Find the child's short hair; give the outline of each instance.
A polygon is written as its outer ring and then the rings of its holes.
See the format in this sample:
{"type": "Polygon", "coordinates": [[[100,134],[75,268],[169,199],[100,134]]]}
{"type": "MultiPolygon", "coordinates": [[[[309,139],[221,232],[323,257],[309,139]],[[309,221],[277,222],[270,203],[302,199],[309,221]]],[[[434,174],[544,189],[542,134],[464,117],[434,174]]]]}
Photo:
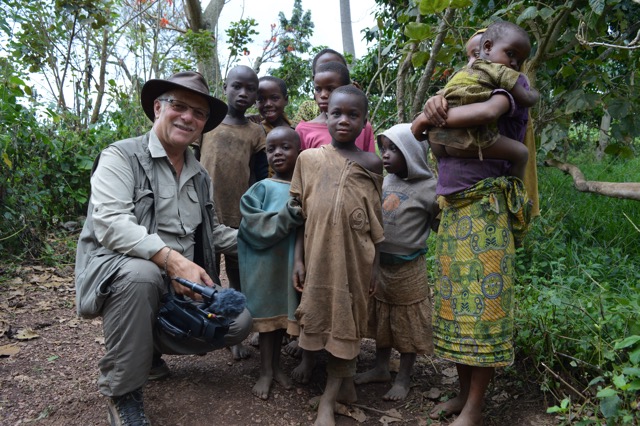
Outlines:
{"type": "Polygon", "coordinates": [[[327,48],[323,48],[325,49],[320,50],[314,57],[312,61],[312,74],[315,74],[315,70],[318,59],[325,54],[331,54],[339,57],[340,58],[343,65],[347,66],[346,60],[344,56],[340,53],[336,51],[333,49],[327,48]]]}
{"type": "Polygon", "coordinates": [[[274,138],[280,135],[284,135],[297,145],[299,149],[301,144],[301,143],[299,134],[295,130],[290,127],[286,126],[279,126],[274,128],[267,134],[266,139],[267,144],[274,138]]]}
{"type": "Polygon", "coordinates": [[[277,77],[268,75],[267,76],[263,76],[259,78],[259,82],[264,81],[268,81],[276,83],[279,87],[283,96],[287,101],[288,97],[288,92],[287,87],[285,81],[277,77]]]}
{"type": "Polygon", "coordinates": [[[332,91],[331,96],[337,93],[339,93],[353,96],[358,97],[362,104],[364,112],[364,116],[366,117],[368,113],[368,101],[367,97],[364,92],[355,86],[351,84],[347,85],[341,86],[332,91]]]}
{"type": "Polygon", "coordinates": [[[489,25],[484,32],[480,41],[481,45],[488,39],[493,40],[499,39],[507,36],[510,32],[514,32],[521,35],[528,41],[530,40],[529,35],[523,28],[519,26],[508,21],[498,20],[489,25]]]}
{"type": "Polygon", "coordinates": [[[338,62],[328,62],[319,65],[316,74],[324,72],[331,72],[336,73],[339,77],[341,85],[348,85],[351,83],[350,74],[348,68],[344,65],[338,62]]]}

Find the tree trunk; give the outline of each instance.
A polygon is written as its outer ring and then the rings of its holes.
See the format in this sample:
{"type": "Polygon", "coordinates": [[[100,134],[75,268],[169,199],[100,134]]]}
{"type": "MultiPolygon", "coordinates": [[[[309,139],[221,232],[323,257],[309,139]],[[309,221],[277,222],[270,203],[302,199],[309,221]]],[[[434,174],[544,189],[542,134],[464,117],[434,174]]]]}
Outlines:
{"type": "Polygon", "coordinates": [[[95,124],[98,120],[105,89],[105,79],[108,54],[108,48],[109,32],[107,28],[103,28],[103,35],[100,52],[100,64],[97,88],[97,94],[95,104],[94,104],[90,120],[90,124],[95,124]]]}
{"type": "Polygon", "coordinates": [[[352,59],[348,64],[350,70],[356,58],[355,49],[353,36],[351,16],[350,7],[350,0],[340,0],[340,9],[341,25],[343,48],[343,52],[348,55],[351,55],[352,59]]]}
{"type": "Polygon", "coordinates": [[[225,3],[225,0],[211,0],[203,13],[200,0],[186,0],[186,7],[187,15],[192,31],[197,32],[203,30],[209,30],[214,36],[211,41],[212,54],[211,59],[208,63],[202,63],[198,64],[198,69],[209,83],[211,92],[216,96],[221,96],[221,92],[223,76],[221,76],[218,56],[216,39],[217,35],[217,26],[220,15],[225,3]]]}
{"type": "Polygon", "coordinates": [[[624,182],[620,183],[614,182],[609,182],[587,181],[579,168],[574,165],[568,163],[564,163],[553,159],[549,159],[544,162],[548,166],[555,167],[564,172],[572,176],[576,189],[581,192],[589,192],[611,197],[636,200],[640,201],[640,183],[632,182],[624,182]]]}
{"type": "Polygon", "coordinates": [[[426,100],[425,97],[426,93],[429,88],[431,79],[433,75],[437,62],[436,58],[444,42],[444,40],[447,34],[449,23],[453,21],[455,10],[452,8],[447,8],[438,27],[438,31],[435,39],[432,44],[430,55],[419,82],[413,101],[410,112],[412,117],[423,109],[423,105],[426,100]]]}
{"type": "Polygon", "coordinates": [[[604,110],[604,113],[601,119],[599,134],[598,146],[596,150],[596,157],[598,161],[602,160],[605,154],[605,150],[608,145],[610,137],[609,134],[611,122],[611,117],[607,110],[604,110]]]}

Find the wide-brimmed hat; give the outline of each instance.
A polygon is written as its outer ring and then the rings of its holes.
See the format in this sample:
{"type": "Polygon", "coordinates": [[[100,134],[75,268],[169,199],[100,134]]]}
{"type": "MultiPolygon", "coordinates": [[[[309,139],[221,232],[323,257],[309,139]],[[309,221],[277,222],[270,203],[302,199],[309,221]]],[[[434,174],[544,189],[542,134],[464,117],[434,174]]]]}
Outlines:
{"type": "Polygon", "coordinates": [[[204,78],[200,73],[191,71],[177,73],[165,80],[161,79],[152,79],[147,81],[144,85],[141,92],[141,104],[146,114],[152,122],[155,118],[154,107],[154,102],[158,97],[167,92],[176,89],[186,90],[192,92],[205,98],[209,105],[209,117],[203,129],[203,133],[210,131],[219,125],[227,114],[228,108],[224,102],[210,95],[208,86],[204,78]]]}

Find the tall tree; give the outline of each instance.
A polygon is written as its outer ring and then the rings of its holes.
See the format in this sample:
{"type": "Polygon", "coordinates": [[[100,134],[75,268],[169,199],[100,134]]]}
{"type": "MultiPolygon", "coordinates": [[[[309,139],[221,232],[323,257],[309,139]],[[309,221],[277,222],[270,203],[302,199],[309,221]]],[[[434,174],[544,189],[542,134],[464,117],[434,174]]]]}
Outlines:
{"type": "Polygon", "coordinates": [[[341,29],[343,48],[343,52],[351,57],[351,62],[348,64],[352,64],[355,59],[355,49],[353,35],[351,15],[350,4],[350,0],[340,0],[340,7],[341,29]]]}

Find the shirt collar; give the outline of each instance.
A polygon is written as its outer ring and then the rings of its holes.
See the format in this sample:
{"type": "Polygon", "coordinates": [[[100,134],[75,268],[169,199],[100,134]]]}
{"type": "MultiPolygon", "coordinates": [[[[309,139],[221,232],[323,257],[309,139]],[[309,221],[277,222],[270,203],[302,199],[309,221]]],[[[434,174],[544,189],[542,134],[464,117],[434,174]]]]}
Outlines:
{"type": "MultiPolygon", "coordinates": [[[[187,179],[197,174],[200,170],[198,161],[190,148],[187,148],[185,155],[185,163],[183,167],[182,176],[187,178],[187,179]]],[[[153,128],[150,130],[148,147],[152,158],[158,158],[167,157],[166,152],[153,128]]]]}
{"type": "Polygon", "coordinates": [[[152,158],[158,158],[167,156],[166,152],[153,128],[150,131],[148,147],[152,158]]]}

